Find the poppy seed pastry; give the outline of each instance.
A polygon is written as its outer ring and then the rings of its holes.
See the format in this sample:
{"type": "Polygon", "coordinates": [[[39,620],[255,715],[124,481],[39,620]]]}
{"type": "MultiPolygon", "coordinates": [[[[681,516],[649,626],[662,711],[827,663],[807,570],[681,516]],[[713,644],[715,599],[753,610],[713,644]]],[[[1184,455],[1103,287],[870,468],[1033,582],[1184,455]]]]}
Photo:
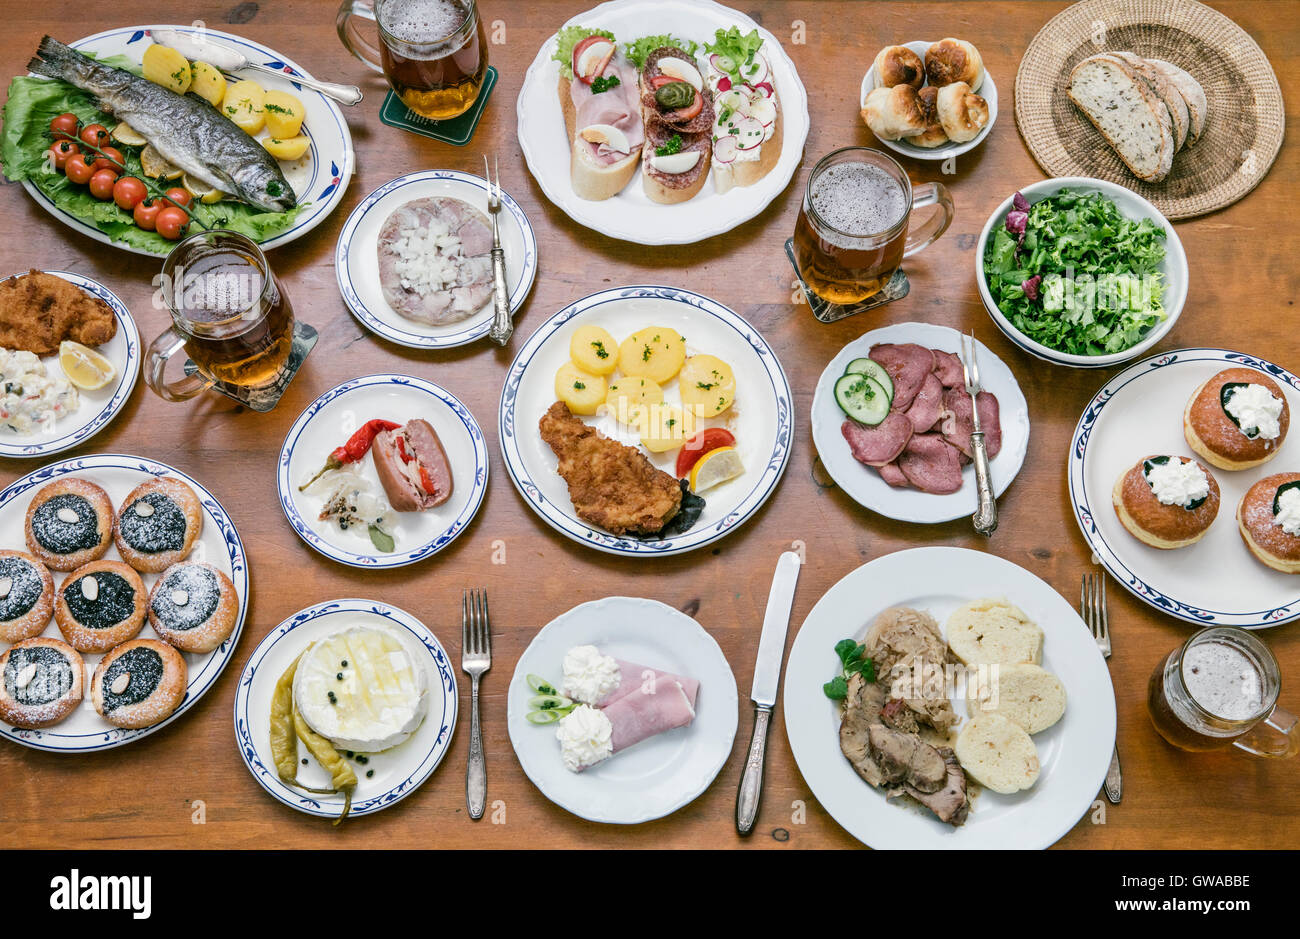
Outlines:
{"type": "Polygon", "coordinates": [[[1260,465],[1275,457],[1285,440],[1289,426],[1289,405],[1283,391],[1273,379],[1254,369],[1241,367],[1223,370],[1198,387],[1189,400],[1184,413],[1184,434],[1189,446],[1212,465],[1225,470],[1241,470],[1260,465]]]}
{"type": "Polygon", "coordinates": [[[182,651],[196,653],[211,652],[230,636],[236,621],[238,597],[233,584],[225,574],[210,564],[187,562],[169,567],[154,585],[150,593],[147,613],[150,624],[163,640],[182,651]]]}
{"type": "Polygon", "coordinates": [[[55,619],[66,640],[79,652],[103,652],[135,637],[143,626],[147,596],[143,583],[134,569],[119,561],[104,560],[92,562],[71,573],[60,586],[55,604],[55,619]]]}
{"type": "Polygon", "coordinates": [[[60,639],[49,637],[34,637],[17,643],[0,655],[0,720],[20,728],[35,729],[50,726],[63,720],[79,705],[83,697],[84,663],[77,651],[60,639]]]}
{"type": "Polygon", "coordinates": [[[0,641],[12,643],[38,636],[45,628],[53,614],[54,600],[54,586],[52,577],[43,563],[32,555],[20,551],[0,550],[0,641]]]}
{"type": "Polygon", "coordinates": [[[1250,487],[1239,504],[1236,515],[1240,534],[1252,554],[1264,564],[1283,573],[1300,574],[1300,473],[1278,473],[1264,478],[1250,487]]]}
{"type": "Polygon", "coordinates": [[[114,523],[113,533],[114,541],[124,560],[139,572],[158,573],[187,557],[202,529],[202,506],[191,487],[177,479],[162,477],[149,480],[132,490],[123,502],[114,523]]]}
{"type": "Polygon", "coordinates": [[[154,725],[170,716],[184,699],[188,680],[187,668],[181,654],[165,643],[154,639],[135,639],[119,645],[101,659],[91,681],[91,694],[95,710],[108,722],[123,728],[140,728],[154,725]]]}
{"type": "Polygon", "coordinates": [[[1217,516],[1221,499],[1219,487],[1211,472],[1196,460],[1166,455],[1152,455],[1140,460],[1117,479],[1112,490],[1112,503],[1121,524],[1135,537],[1149,546],[1167,550],[1185,547],[1199,541],[1209,529],[1217,516]]]}
{"type": "Polygon", "coordinates": [[[52,570],[71,571],[104,555],[110,544],[113,525],[113,509],[107,493],[98,485],[75,477],[66,477],[46,484],[34,496],[27,510],[25,524],[26,543],[31,553],[52,570]]]}

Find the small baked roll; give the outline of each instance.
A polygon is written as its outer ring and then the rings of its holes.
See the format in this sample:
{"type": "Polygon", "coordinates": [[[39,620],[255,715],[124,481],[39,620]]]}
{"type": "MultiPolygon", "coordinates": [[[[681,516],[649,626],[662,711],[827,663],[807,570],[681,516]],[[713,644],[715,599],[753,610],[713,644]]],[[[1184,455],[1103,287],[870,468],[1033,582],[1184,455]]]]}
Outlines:
{"type": "Polygon", "coordinates": [[[102,560],[90,563],[71,573],[59,588],[55,608],[55,619],[66,640],[80,652],[103,652],[135,637],[143,626],[147,600],[147,592],[138,574],[130,566],[118,561],[102,560]]]}
{"type": "Polygon", "coordinates": [[[149,596],[148,618],[152,627],[168,643],[183,651],[195,653],[206,653],[215,649],[230,636],[236,621],[238,597],[233,584],[224,573],[211,565],[203,563],[188,562],[171,566],[154,585],[149,596]]]}
{"type": "Polygon", "coordinates": [[[926,85],[917,92],[923,107],[927,124],[925,131],[918,135],[907,138],[908,142],[920,147],[931,148],[937,147],[947,143],[949,139],[938,116],[937,107],[938,88],[926,85]]]}
{"type": "Polygon", "coordinates": [[[1289,406],[1283,391],[1272,378],[1250,368],[1230,368],[1220,372],[1195,389],[1185,409],[1183,423],[1185,437],[1189,446],[1214,466],[1229,470],[1242,470],[1263,464],[1275,456],[1285,440],[1289,425],[1289,406]]]}
{"type": "Polygon", "coordinates": [[[915,52],[903,45],[892,45],[886,47],[879,52],[873,63],[876,73],[878,86],[888,88],[904,84],[919,90],[924,83],[926,76],[925,66],[921,58],[915,52]]]}
{"type": "Polygon", "coordinates": [[[84,662],[76,650],[61,640],[50,637],[34,637],[19,642],[0,655],[0,721],[26,729],[36,729],[57,724],[74,711],[83,698],[84,662]]]}
{"type": "Polygon", "coordinates": [[[0,552],[0,641],[12,643],[38,636],[49,622],[53,612],[54,600],[54,582],[46,566],[32,555],[20,551],[4,550],[0,552]]]}
{"type": "Polygon", "coordinates": [[[1212,474],[1199,462],[1177,456],[1153,455],[1141,460],[1117,479],[1112,490],[1112,502],[1119,520],[1128,531],[1145,544],[1162,549],[1175,549],[1191,545],[1203,537],[1217,517],[1221,499],[1219,487],[1212,474]]]}
{"type": "Polygon", "coordinates": [[[115,520],[113,532],[114,541],[124,560],[139,572],[158,573],[187,557],[202,528],[202,507],[191,487],[177,479],[164,477],[149,480],[132,490],[123,502],[115,520]]]}
{"type": "Polygon", "coordinates": [[[928,47],[925,58],[925,71],[930,84],[941,88],[956,82],[965,82],[973,92],[980,88],[984,75],[984,69],[981,56],[975,47],[967,41],[953,38],[944,38],[928,47]]]}
{"type": "Polygon", "coordinates": [[[121,644],[102,658],[91,680],[91,693],[94,707],[104,719],[117,726],[127,728],[148,727],[165,719],[173,713],[185,697],[188,679],[186,663],[180,653],[165,643],[154,639],[136,639],[121,644]]]}
{"type": "Polygon", "coordinates": [[[36,493],[28,507],[25,525],[26,542],[29,550],[52,570],[70,571],[103,556],[110,544],[113,525],[113,509],[107,493],[98,485],[78,478],[65,477],[46,484],[36,493]]]}
{"type": "Polygon", "coordinates": [[[972,92],[968,83],[958,81],[941,87],[937,93],[936,109],[943,130],[952,141],[960,143],[974,139],[989,122],[989,108],[984,98],[972,92]]]}
{"type": "Polygon", "coordinates": [[[1284,573],[1300,574],[1300,472],[1270,475],[1258,481],[1247,490],[1237,509],[1238,528],[1245,543],[1255,557],[1269,567],[1284,573]]]}
{"type": "Polygon", "coordinates": [[[927,123],[923,105],[915,89],[908,85],[898,85],[891,88],[879,87],[870,92],[861,113],[864,121],[876,136],[883,140],[894,140],[913,137],[926,131],[927,123]]]}

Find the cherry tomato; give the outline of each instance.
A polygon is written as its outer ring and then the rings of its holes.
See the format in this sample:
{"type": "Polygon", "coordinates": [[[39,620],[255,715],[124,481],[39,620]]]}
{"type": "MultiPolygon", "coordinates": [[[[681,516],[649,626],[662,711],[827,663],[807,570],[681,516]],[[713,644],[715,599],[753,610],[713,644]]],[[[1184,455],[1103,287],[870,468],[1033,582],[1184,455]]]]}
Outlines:
{"type": "Polygon", "coordinates": [[[690,437],[679,451],[676,464],[676,473],[679,478],[686,478],[696,463],[707,453],[724,446],[732,446],[736,443],[734,435],[723,428],[707,428],[690,437]]]}
{"type": "Polygon", "coordinates": [[[80,139],[84,142],[93,146],[102,148],[108,144],[110,140],[110,136],[107,130],[103,125],[97,124],[91,124],[83,128],[80,135],[80,139]]]}
{"type": "Polygon", "coordinates": [[[136,225],[143,230],[153,232],[156,228],[156,221],[165,203],[158,199],[145,198],[134,206],[133,215],[136,225]]]}
{"type": "Polygon", "coordinates": [[[83,154],[77,153],[69,156],[66,161],[64,169],[69,180],[78,184],[87,184],[95,171],[86,161],[83,154]]]}
{"type": "Polygon", "coordinates": [[[114,186],[118,178],[118,173],[111,169],[102,169],[94,171],[89,181],[89,190],[94,197],[103,201],[107,201],[113,198],[114,186]]]}
{"type": "Polygon", "coordinates": [[[165,192],[166,199],[179,205],[189,207],[192,203],[192,195],[188,190],[178,187],[174,187],[165,192]]]}
{"type": "Polygon", "coordinates": [[[67,161],[71,156],[80,153],[80,148],[74,143],[67,139],[63,139],[55,142],[49,149],[50,158],[55,168],[61,171],[65,170],[67,161]]]}
{"type": "Polygon", "coordinates": [[[158,233],[168,240],[179,240],[183,235],[190,220],[188,214],[182,209],[174,206],[170,206],[161,209],[157,216],[155,226],[158,233]]]}
{"type": "Polygon", "coordinates": [[[64,140],[74,141],[78,139],[79,120],[75,114],[69,111],[59,115],[52,120],[50,126],[50,131],[55,141],[64,140]]]}
{"type": "Polygon", "coordinates": [[[125,167],[125,159],[122,152],[112,147],[101,147],[102,154],[93,160],[92,167],[97,170],[110,169],[117,173],[121,173],[125,167]]]}
{"type": "Polygon", "coordinates": [[[113,188],[113,197],[116,204],[121,208],[127,211],[132,211],[147,195],[146,185],[139,179],[135,177],[124,176],[116,181],[113,188]]]}

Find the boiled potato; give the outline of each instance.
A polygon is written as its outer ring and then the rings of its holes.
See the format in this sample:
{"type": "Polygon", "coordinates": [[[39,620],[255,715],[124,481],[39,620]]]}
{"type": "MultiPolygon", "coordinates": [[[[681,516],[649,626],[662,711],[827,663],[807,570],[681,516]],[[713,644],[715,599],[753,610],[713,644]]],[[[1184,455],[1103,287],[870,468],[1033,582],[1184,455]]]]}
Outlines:
{"type": "Polygon", "coordinates": [[[607,375],[613,372],[618,364],[617,352],[618,346],[613,336],[603,328],[596,326],[582,326],[575,331],[570,342],[570,354],[573,362],[590,373],[598,375],[607,375]]]}
{"type": "Polygon", "coordinates": [[[191,64],[193,80],[190,90],[206,100],[215,107],[219,107],[224,99],[228,84],[224,75],[216,68],[208,63],[200,61],[196,61],[191,64]]]}
{"type": "Polygon", "coordinates": [[[261,86],[250,80],[242,80],[229,85],[222,103],[222,110],[225,115],[242,129],[252,136],[261,130],[265,123],[263,106],[265,93],[261,86]]]}
{"type": "Polygon", "coordinates": [[[613,417],[624,424],[632,423],[637,409],[642,406],[659,405],[663,400],[663,391],[658,383],[649,378],[630,376],[624,376],[609,382],[606,403],[613,417]]]}
{"type": "Polygon", "coordinates": [[[640,405],[636,410],[634,423],[641,436],[641,442],[650,452],[660,453],[679,448],[695,431],[695,416],[679,408],[667,405],[640,405]]]}
{"type": "Polygon", "coordinates": [[[266,126],[272,136],[281,139],[295,138],[299,133],[305,116],[305,110],[301,101],[290,93],[271,89],[265,93],[263,106],[266,126]]]}
{"type": "Polygon", "coordinates": [[[299,159],[306,153],[310,145],[310,138],[304,135],[301,135],[286,139],[281,139],[274,137],[265,138],[262,142],[264,147],[278,160],[287,161],[293,161],[299,159]]]}
{"type": "Polygon", "coordinates": [[[606,380],[603,376],[593,375],[581,369],[572,362],[566,362],[557,373],[555,383],[556,396],[567,405],[572,413],[579,415],[594,415],[606,397],[606,380]]]}
{"type": "Polygon", "coordinates": [[[695,355],[686,360],[678,376],[679,389],[683,407],[700,417],[714,417],[726,411],[733,403],[735,396],[735,380],[733,370],[726,362],[713,355],[695,355]]]}
{"type": "Polygon", "coordinates": [[[685,359],[684,339],[674,330],[666,327],[647,327],[636,332],[623,341],[619,349],[619,367],[625,375],[651,378],[662,385],[678,373],[685,359]]]}
{"type": "Polygon", "coordinates": [[[151,44],[144,52],[142,58],[143,75],[147,79],[178,94],[185,94],[190,88],[192,81],[192,74],[190,62],[179,52],[166,46],[151,44]]]}

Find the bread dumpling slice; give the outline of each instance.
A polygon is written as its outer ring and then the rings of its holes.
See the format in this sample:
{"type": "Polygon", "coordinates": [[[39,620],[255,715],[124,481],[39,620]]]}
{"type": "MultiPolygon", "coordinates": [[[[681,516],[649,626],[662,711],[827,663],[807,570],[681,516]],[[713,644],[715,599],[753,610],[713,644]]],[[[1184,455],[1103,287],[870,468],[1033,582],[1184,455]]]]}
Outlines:
{"type": "Polygon", "coordinates": [[[1035,664],[998,665],[995,678],[992,667],[979,673],[981,680],[977,681],[974,676],[968,679],[968,710],[971,715],[997,714],[1010,720],[1032,735],[1053,726],[1063,716],[1066,705],[1066,694],[1063,684],[1057,676],[1035,664]]]}
{"type": "Polygon", "coordinates": [[[967,665],[994,664],[1004,665],[1023,664],[1041,664],[1043,637],[1042,629],[1017,607],[1003,599],[984,598],[970,602],[956,610],[947,620],[946,633],[949,645],[958,658],[967,665]]]}
{"type": "Polygon", "coordinates": [[[1026,731],[1017,724],[998,714],[982,714],[971,719],[959,735],[955,747],[955,754],[964,771],[984,787],[999,793],[1008,794],[1030,788],[1036,783],[1040,770],[1040,764],[1035,745],[1026,731]]]}

